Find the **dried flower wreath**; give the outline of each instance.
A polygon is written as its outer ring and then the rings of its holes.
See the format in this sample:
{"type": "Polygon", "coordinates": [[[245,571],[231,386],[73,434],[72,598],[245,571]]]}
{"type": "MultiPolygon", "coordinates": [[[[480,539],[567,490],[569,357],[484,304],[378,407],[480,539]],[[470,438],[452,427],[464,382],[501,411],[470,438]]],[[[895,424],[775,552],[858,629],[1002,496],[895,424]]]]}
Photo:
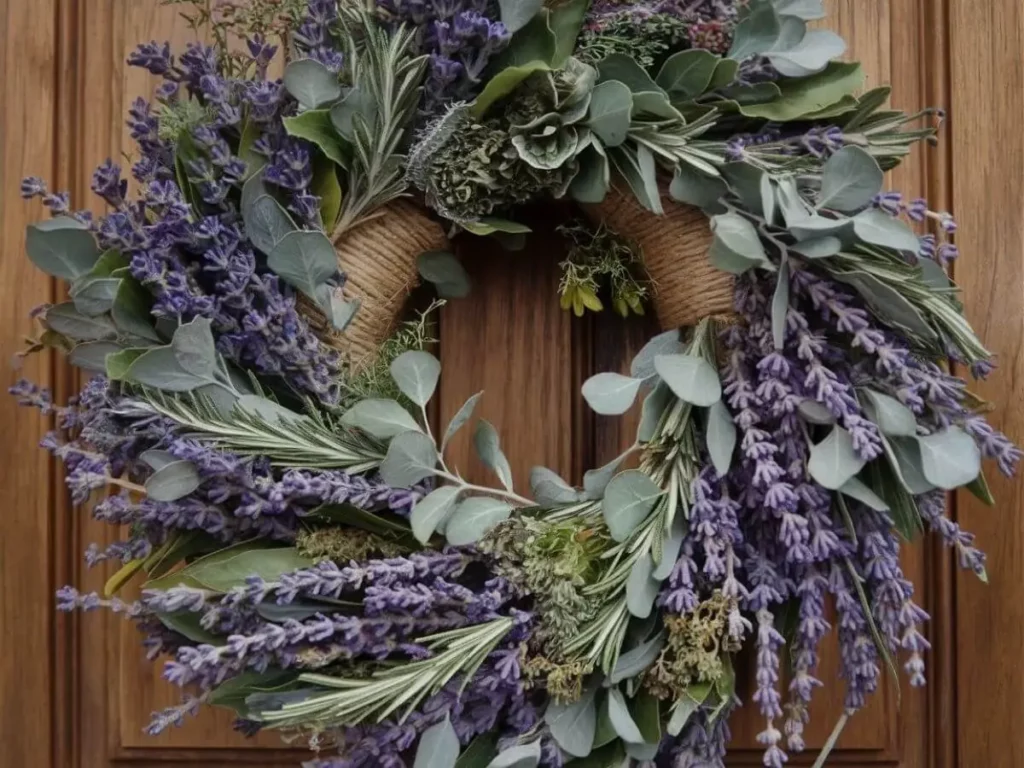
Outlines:
{"type": "Polygon", "coordinates": [[[945,267],[957,255],[952,218],[883,188],[883,177],[917,142],[932,140],[940,113],[886,110],[888,87],[863,92],[860,65],[839,62],[843,40],[807,23],[824,15],[820,0],[249,0],[173,0],[212,40],[173,56],[168,45],[144,43],[129,60],[162,78],[154,102],[135,101],[128,122],[139,148],[134,193],[109,160],[92,179],[109,212],[94,219],[33,178],[22,183],[25,197],[41,196],[54,217],[28,229],[27,254],[39,268],[70,283],[70,300],[35,313],[42,330],[31,349],[56,348],[95,376],[67,406],[25,381],[12,392],[58,419],[43,445],[63,460],[76,502],[109,487],[91,514],[128,530],[128,538],[86,557],[123,563],[103,595],[60,589],[60,609],[112,608],[139,625],[151,656],[168,655],[164,677],[188,692],[181,705],[153,716],[154,733],[206,704],[234,708],[243,729],[280,728],[308,735],[320,767],[721,766],[736,698],[732,658],[745,645],[755,649],[765,766],[776,768],[802,747],[828,602],[835,602],[847,719],[903,655],[912,686],[924,683],[924,614],[899,566],[900,541],[932,528],[984,579],[984,557],[944,511],[944,492],[963,487],[991,504],[981,459],[1012,473],[1022,453],[984,420],[982,404],[950,370],[951,361],[982,377],[993,361],[966,321],[945,267]],[[403,300],[422,277],[451,299],[470,287],[446,240],[460,232],[513,244],[529,231],[514,220],[518,204],[547,197],[575,199],[591,224],[574,223],[560,291],[565,309],[600,311],[606,283],[617,312],[640,312],[651,297],[663,329],[635,358],[630,374],[602,373],[586,381],[582,395],[599,414],[622,414],[644,393],[636,445],[575,487],[544,467],[532,471],[529,496],[519,495],[493,426],[478,420],[473,444],[500,484],[473,486],[445,464],[446,443],[474,417],[475,396],[437,436],[426,413],[441,367],[427,351],[430,313],[400,324],[403,300]],[[140,572],[146,580],[139,601],[115,597],[140,572]],[[287,55],[282,79],[272,79],[278,37],[287,55]],[[792,667],[788,691],[779,690],[784,647],[792,667]]]}

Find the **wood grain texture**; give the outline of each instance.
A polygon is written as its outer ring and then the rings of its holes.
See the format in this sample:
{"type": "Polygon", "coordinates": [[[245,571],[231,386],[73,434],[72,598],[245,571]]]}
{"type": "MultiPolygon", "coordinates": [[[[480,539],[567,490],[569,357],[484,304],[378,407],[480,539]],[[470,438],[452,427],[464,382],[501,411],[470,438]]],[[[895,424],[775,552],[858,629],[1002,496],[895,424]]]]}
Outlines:
{"type": "MultiPolygon", "coordinates": [[[[1024,439],[1024,227],[1024,62],[1020,54],[1024,41],[1024,5],[1012,1],[979,3],[963,0],[950,0],[950,58],[952,178],[953,209],[960,226],[957,238],[964,257],[955,274],[963,289],[968,316],[983,340],[998,356],[1000,367],[990,380],[977,386],[978,393],[998,406],[990,421],[1013,438],[1024,439]]],[[[979,545],[988,553],[988,587],[967,574],[956,575],[957,704],[959,765],[969,768],[1024,765],[1024,731],[1021,727],[1024,704],[1024,526],[1020,512],[1024,503],[1024,479],[1005,480],[990,466],[987,474],[998,505],[989,510],[965,493],[957,500],[961,525],[977,533],[979,545]]]]}

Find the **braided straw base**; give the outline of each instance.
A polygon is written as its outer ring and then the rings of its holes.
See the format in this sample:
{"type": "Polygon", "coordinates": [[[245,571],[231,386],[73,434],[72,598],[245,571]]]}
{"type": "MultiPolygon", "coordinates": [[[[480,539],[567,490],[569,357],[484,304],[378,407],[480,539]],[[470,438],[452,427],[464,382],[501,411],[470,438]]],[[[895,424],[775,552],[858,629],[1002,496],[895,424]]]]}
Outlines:
{"type": "Polygon", "coordinates": [[[398,200],[387,205],[374,217],[347,233],[336,247],[339,268],[346,276],[343,293],[347,300],[359,299],[360,306],[352,321],[344,331],[334,329],[320,311],[309,302],[302,302],[302,308],[315,332],[325,343],[346,355],[355,368],[373,358],[378,348],[393,333],[409,294],[420,283],[416,257],[426,251],[447,249],[448,245],[443,228],[410,202],[398,200]]]}
{"type": "Polygon", "coordinates": [[[713,238],[708,219],[701,209],[663,198],[664,215],[657,215],[643,208],[632,194],[611,189],[603,202],[583,207],[593,223],[604,222],[608,228],[632,241],[640,247],[644,264],[654,284],[654,302],[660,325],[664,331],[692,325],[706,317],[732,318],[734,276],[712,266],[706,257],[713,238]]]}

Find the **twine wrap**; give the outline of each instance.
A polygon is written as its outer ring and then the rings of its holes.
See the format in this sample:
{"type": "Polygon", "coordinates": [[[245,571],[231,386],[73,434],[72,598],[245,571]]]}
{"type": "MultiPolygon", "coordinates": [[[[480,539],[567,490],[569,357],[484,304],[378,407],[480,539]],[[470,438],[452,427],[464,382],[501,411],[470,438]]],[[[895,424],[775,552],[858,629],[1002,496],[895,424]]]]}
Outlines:
{"type": "Polygon", "coordinates": [[[640,247],[644,264],[654,284],[654,303],[660,325],[664,331],[692,325],[706,317],[730,318],[734,315],[733,302],[734,276],[712,266],[706,256],[713,239],[708,218],[701,209],[663,197],[664,215],[657,215],[642,207],[631,193],[618,191],[612,188],[602,203],[584,206],[588,217],[595,223],[604,222],[608,228],[632,241],[640,247]]]}
{"type": "Polygon", "coordinates": [[[355,366],[373,357],[380,346],[394,330],[410,292],[420,283],[416,257],[426,251],[447,249],[448,245],[443,228],[413,204],[404,200],[397,200],[382,208],[375,217],[346,233],[336,247],[339,268],[346,276],[343,293],[347,300],[358,299],[361,303],[357,313],[344,331],[334,329],[323,314],[308,301],[300,302],[311,326],[324,342],[346,355],[355,366]]]}

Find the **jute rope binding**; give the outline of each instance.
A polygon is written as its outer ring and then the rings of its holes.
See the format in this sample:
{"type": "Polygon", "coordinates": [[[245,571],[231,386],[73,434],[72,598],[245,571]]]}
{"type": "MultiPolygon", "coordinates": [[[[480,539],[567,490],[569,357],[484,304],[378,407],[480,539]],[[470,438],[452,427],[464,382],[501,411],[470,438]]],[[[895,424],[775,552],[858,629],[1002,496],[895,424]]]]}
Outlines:
{"type": "Polygon", "coordinates": [[[631,193],[618,191],[612,188],[602,203],[585,206],[588,217],[596,223],[602,221],[613,231],[634,242],[641,249],[644,264],[654,283],[654,302],[660,325],[665,330],[693,325],[705,317],[733,318],[733,276],[712,266],[706,256],[713,239],[707,215],[699,208],[675,202],[663,195],[664,215],[656,215],[642,207],[631,193]]]}
{"type": "Polygon", "coordinates": [[[322,313],[309,302],[302,302],[302,308],[313,329],[324,342],[346,355],[355,367],[371,359],[379,347],[394,331],[409,294],[420,283],[416,260],[424,251],[443,250],[448,247],[443,228],[410,202],[399,200],[389,204],[374,218],[358,226],[347,234],[336,246],[339,268],[346,276],[343,294],[347,300],[359,299],[362,305],[347,328],[340,332],[332,328],[322,313]]]}

